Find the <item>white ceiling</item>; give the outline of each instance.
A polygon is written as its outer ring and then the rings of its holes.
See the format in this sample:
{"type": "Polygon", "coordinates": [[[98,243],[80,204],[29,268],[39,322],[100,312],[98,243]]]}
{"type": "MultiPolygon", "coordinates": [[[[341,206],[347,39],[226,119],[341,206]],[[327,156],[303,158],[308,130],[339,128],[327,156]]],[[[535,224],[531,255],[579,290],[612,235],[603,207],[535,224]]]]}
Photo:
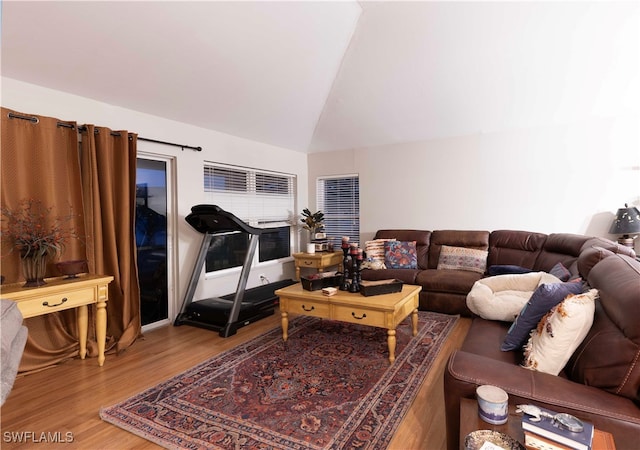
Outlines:
{"type": "Polygon", "coordinates": [[[2,6],[2,75],[111,104],[303,152],[357,148],[555,124],[591,116],[608,116],[639,108],[640,2],[359,2],[289,1],[285,2],[51,1],[2,1],[2,6]]]}

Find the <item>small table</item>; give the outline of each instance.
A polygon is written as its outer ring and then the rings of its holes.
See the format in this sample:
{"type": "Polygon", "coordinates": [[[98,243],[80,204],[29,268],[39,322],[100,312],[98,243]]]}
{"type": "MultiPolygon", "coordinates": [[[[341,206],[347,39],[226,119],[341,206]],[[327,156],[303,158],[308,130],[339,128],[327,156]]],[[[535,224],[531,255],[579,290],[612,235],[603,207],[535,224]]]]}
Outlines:
{"type": "Polygon", "coordinates": [[[105,360],[104,352],[106,340],[107,318],[106,306],[108,299],[108,285],[113,280],[113,276],[92,275],[81,275],[76,278],[69,279],[60,277],[46,280],[47,284],[37,287],[25,288],[22,283],[15,283],[1,286],[0,298],[16,302],[23,318],[28,318],[73,308],[77,308],[77,325],[80,349],[79,354],[81,359],[85,359],[88,329],[88,304],[96,304],[96,336],[98,348],[98,365],[102,366],[105,360]]]}
{"type": "Polygon", "coordinates": [[[360,294],[341,291],[332,296],[324,296],[321,290],[313,291],[306,291],[299,283],[274,291],[280,298],[279,302],[282,319],[283,341],[288,340],[288,317],[289,313],[299,314],[377,327],[386,328],[390,363],[394,363],[396,344],[396,326],[411,314],[413,337],[418,333],[418,310],[420,286],[404,285],[402,292],[365,297],[360,294]]]}
{"type": "Polygon", "coordinates": [[[339,272],[343,270],[342,265],[344,258],[344,254],[341,250],[337,252],[328,252],[306,253],[301,252],[292,254],[295,262],[295,272],[296,280],[300,280],[300,268],[312,268],[316,269],[320,272],[322,272],[327,268],[334,266],[339,266],[339,272]]]}

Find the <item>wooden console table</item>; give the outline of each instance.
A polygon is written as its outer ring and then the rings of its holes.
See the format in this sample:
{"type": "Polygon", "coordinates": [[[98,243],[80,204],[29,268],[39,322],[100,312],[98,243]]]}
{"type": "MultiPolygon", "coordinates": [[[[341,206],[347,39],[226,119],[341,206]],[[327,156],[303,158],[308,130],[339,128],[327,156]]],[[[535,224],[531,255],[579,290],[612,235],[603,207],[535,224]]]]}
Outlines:
{"type": "Polygon", "coordinates": [[[293,253],[292,255],[295,261],[295,272],[296,280],[300,280],[300,268],[311,268],[316,269],[320,272],[323,272],[327,267],[338,266],[339,271],[343,271],[342,267],[344,256],[343,250],[337,252],[328,252],[306,253],[302,252],[298,253],[293,253]]]}
{"type": "Polygon", "coordinates": [[[86,355],[86,350],[88,327],[88,305],[96,303],[96,336],[98,348],[98,363],[101,367],[106,359],[104,355],[106,338],[107,319],[106,306],[108,299],[108,285],[113,280],[113,276],[91,275],[81,275],[74,279],[58,278],[47,279],[47,284],[37,287],[25,288],[22,282],[0,286],[0,298],[16,302],[24,318],[32,317],[73,308],[77,308],[77,327],[79,339],[80,350],[79,354],[82,360],[86,355]]]}

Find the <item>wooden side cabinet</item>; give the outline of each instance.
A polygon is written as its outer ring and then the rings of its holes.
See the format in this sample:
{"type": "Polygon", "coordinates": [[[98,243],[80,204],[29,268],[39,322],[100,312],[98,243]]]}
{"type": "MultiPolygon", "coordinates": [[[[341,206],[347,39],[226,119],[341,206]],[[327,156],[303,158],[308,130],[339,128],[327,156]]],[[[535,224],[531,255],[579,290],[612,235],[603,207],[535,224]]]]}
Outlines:
{"type": "Polygon", "coordinates": [[[300,276],[301,268],[311,268],[316,269],[321,272],[330,267],[337,266],[339,271],[342,271],[342,265],[344,257],[344,253],[341,251],[337,252],[319,252],[311,254],[312,253],[293,253],[293,257],[295,261],[295,272],[296,280],[300,280],[300,276]]]}
{"type": "Polygon", "coordinates": [[[101,367],[105,360],[104,352],[106,339],[107,319],[106,307],[108,299],[108,285],[113,280],[113,276],[91,275],[81,275],[74,279],[58,278],[47,279],[47,284],[38,287],[24,288],[22,283],[9,284],[0,286],[0,298],[16,302],[24,318],[32,317],[73,308],[77,309],[77,326],[79,339],[81,359],[85,359],[88,328],[88,305],[96,303],[96,336],[98,348],[98,363],[101,367]]]}

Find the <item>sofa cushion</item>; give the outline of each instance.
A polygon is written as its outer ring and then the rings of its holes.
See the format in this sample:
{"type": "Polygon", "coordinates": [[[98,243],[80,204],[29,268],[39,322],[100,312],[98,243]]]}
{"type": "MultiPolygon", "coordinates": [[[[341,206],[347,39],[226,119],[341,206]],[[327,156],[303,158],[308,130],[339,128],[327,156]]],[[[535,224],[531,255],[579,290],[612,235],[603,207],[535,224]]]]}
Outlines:
{"type": "Polygon", "coordinates": [[[501,351],[509,351],[519,349],[527,342],[530,333],[537,325],[543,316],[570,294],[577,294],[582,292],[582,284],[577,282],[570,283],[544,283],[539,285],[518,315],[509,329],[504,341],[501,346],[501,351]]]}
{"type": "Polygon", "coordinates": [[[558,279],[552,275],[545,272],[532,272],[524,274],[510,274],[484,278],[476,281],[467,295],[466,302],[470,310],[481,317],[488,320],[498,320],[512,322],[541,283],[560,283],[558,279]]]}
{"type": "Polygon", "coordinates": [[[541,251],[537,258],[533,268],[537,270],[549,271],[557,262],[562,262],[573,274],[577,273],[576,262],[578,257],[585,242],[589,240],[588,236],[566,233],[557,233],[548,235],[541,251]]]}
{"type": "Polygon", "coordinates": [[[500,347],[509,326],[508,322],[484,320],[476,318],[472,321],[466,338],[461,346],[461,350],[490,358],[491,360],[508,362],[517,365],[522,364],[522,352],[501,352],[500,347]]]}
{"type": "Polygon", "coordinates": [[[579,273],[587,280],[591,270],[597,263],[614,254],[612,251],[599,246],[593,246],[584,249],[578,258],[577,265],[579,273]]]}
{"type": "Polygon", "coordinates": [[[489,248],[488,265],[512,265],[524,267],[532,269],[546,239],[546,234],[515,230],[495,230],[490,233],[489,242],[489,248]]]}
{"type": "Polygon", "coordinates": [[[416,241],[390,241],[392,240],[384,242],[385,260],[385,267],[392,269],[417,269],[417,254],[416,241]]]}
{"type": "Polygon", "coordinates": [[[437,268],[440,256],[440,252],[443,245],[455,247],[462,247],[483,250],[488,250],[489,231],[459,230],[437,230],[432,232],[431,237],[431,242],[429,247],[428,268],[433,269],[437,268]]]}
{"type": "Polygon", "coordinates": [[[531,336],[525,348],[525,360],[522,367],[554,375],[558,375],[567,363],[574,352],[586,336],[590,329],[594,320],[595,302],[598,292],[595,288],[586,293],[577,295],[570,295],[543,317],[538,324],[537,328],[532,331],[531,336]]]}
{"type": "Polygon", "coordinates": [[[616,254],[607,257],[592,268],[589,273],[588,283],[599,291],[599,299],[596,303],[596,312],[593,325],[587,336],[572,357],[567,367],[567,375],[574,381],[590,385],[633,400],[640,406],[640,322],[638,315],[640,300],[640,262],[627,256],[616,254]]]}
{"type": "Polygon", "coordinates": [[[460,247],[455,247],[443,245],[441,249],[437,269],[440,270],[467,270],[484,274],[486,269],[487,251],[470,248],[460,247]]]}
{"type": "Polygon", "coordinates": [[[482,274],[475,272],[459,270],[447,270],[427,269],[419,272],[415,278],[415,282],[423,287],[423,291],[454,294],[465,297],[471,289],[475,282],[482,278],[482,274]]]}

